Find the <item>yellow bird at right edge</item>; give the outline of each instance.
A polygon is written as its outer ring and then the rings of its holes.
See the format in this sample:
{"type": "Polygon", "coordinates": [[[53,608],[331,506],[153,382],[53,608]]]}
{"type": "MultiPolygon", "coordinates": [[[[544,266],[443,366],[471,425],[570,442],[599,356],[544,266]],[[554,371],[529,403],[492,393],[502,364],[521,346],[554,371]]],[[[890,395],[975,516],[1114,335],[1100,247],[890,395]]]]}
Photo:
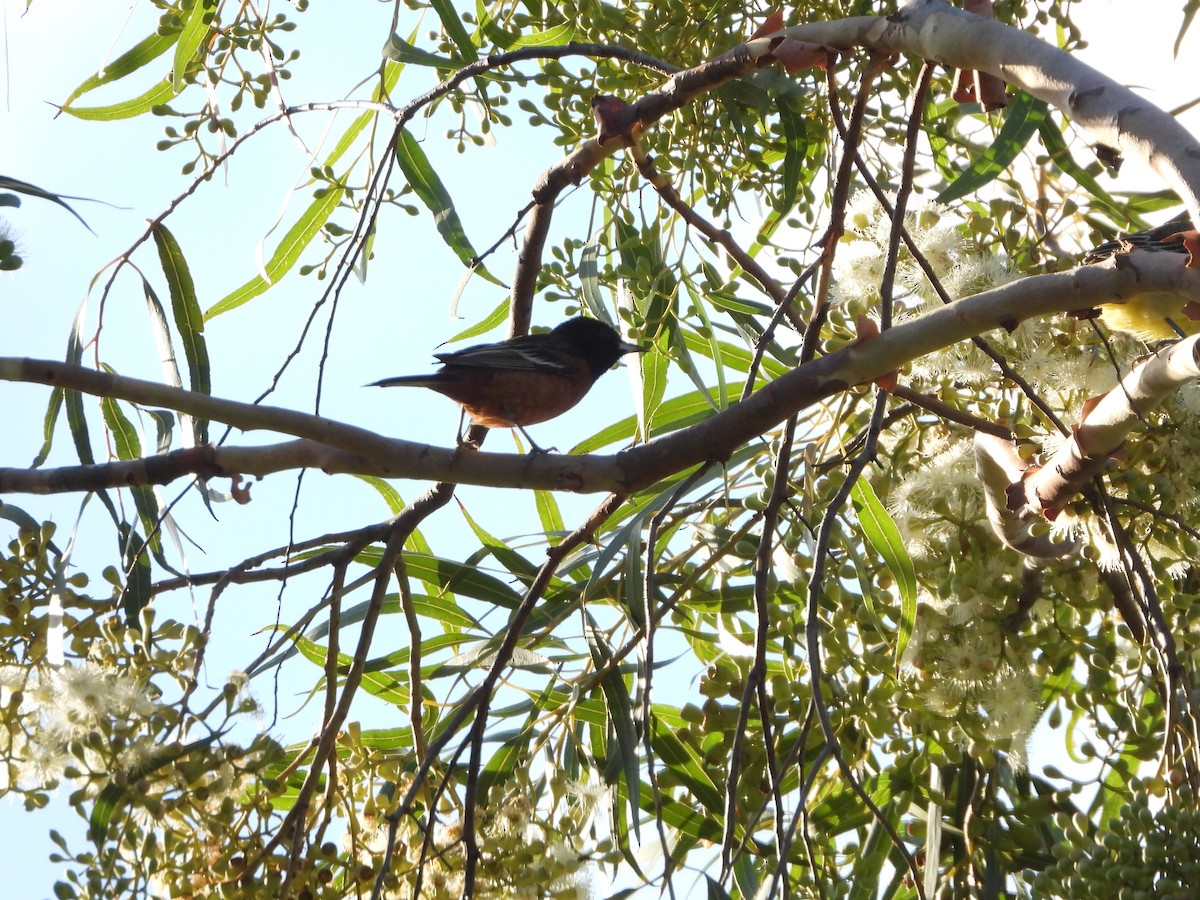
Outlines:
{"type": "MultiPolygon", "coordinates": [[[[1175,294],[1149,292],[1133,297],[1122,303],[1101,304],[1102,321],[1112,329],[1130,334],[1144,341],[1155,342],[1200,333],[1200,302],[1183,300],[1175,294]]],[[[1089,251],[1084,257],[1084,264],[1096,264],[1120,254],[1135,250],[1188,254],[1187,267],[1200,268],[1200,233],[1195,230],[1188,214],[1184,213],[1161,225],[1104,243],[1089,251]]]]}

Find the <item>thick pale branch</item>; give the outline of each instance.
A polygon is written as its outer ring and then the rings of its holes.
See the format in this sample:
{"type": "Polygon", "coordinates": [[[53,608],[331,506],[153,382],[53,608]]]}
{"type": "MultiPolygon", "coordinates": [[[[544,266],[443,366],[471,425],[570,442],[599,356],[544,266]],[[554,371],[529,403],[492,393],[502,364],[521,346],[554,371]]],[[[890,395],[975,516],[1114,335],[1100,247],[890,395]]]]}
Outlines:
{"type": "Polygon", "coordinates": [[[956,9],[942,0],[917,0],[888,17],[859,17],[797,25],[778,34],[846,49],[858,46],[886,52],[912,54],[956,68],[987,72],[1059,108],[1098,142],[1116,149],[1124,156],[1144,161],[1186,202],[1195,221],[1200,221],[1200,144],[1172,116],[1068,53],[1028,33],[999,22],[956,9]]]}
{"type": "Polygon", "coordinates": [[[1129,373],[1120,384],[1087,408],[1073,435],[1044,465],[1027,471],[1009,490],[1008,508],[1019,515],[1041,514],[1051,519],[1119,452],[1128,433],[1142,425],[1144,414],[1157,406],[1181,387],[1200,378],[1200,336],[1194,336],[1162,350],[1146,359],[1129,373]]]}
{"type": "Polygon", "coordinates": [[[1014,484],[1019,482],[1027,464],[1017,453],[1012,442],[990,434],[976,433],[974,440],[976,468],[984,492],[987,517],[995,535],[1007,546],[1035,559],[1058,559],[1073,553],[1079,547],[1076,541],[1055,541],[1047,534],[1033,534],[1032,527],[1036,520],[1028,516],[1023,516],[1008,508],[1008,489],[1014,484]]]}
{"type": "MultiPolygon", "coordinates": [[[[41,383],[178,411],[219,421],[243,430],[271,430],[307,439],[323,448],[303,441],[258,448],[209,448],[196,458],[196,474],[261,475],[298,465],[312,465],[327,471],[497,486],[586,492],[639,490],[673,474],[709,461],[727,459],[740,445],[770,430],[791,415],[856,385],[869,383],[920,357],[995,328],[1010,328],[1031,317],[1090,307],[1150,289],[1200,300],[1200,271],[1186,269],[1179,254],[1144,254],[1137,267],[1088,266],[1069,272],[1030,277],[945,306],[796,368],[742,401],[696,425],[614,455],[567,456],[552,454],[525,456],[445,449],[389,438],[322,417],[267,406],[238,403],[144,381],[49,361],[0,358],[0,380],[41,383]]],[[[62,475],[48,469],[36,475],[19,470],[0,470],[0,493],[23,490],[51,491],[62,475]]],[[[87,489],[130,484],[130,468],[112,470],[118,477],[89,484],[87,489]]]]}
{"type": "Polygon", "coordinates": [[[1070,438],[1041,466],[1029,466],[1017,454],[1011,441],[977,433],[975,443],[977,469],[985,492],[989,521],[996,535],[1009,546],[1035,558],[1061,557],[1075,550],[1074,544],[1063,544],[1031,533],[1032,524],[1045,518],[1054,518],[1094,477],[1112,464],[1128,433],[1143,424],[1142,416],[1184,385],[1200,378],[1200,335],[1175,344],[1147,358],[1123,379],[1122,383],[1088,407],[1070,438]]]}

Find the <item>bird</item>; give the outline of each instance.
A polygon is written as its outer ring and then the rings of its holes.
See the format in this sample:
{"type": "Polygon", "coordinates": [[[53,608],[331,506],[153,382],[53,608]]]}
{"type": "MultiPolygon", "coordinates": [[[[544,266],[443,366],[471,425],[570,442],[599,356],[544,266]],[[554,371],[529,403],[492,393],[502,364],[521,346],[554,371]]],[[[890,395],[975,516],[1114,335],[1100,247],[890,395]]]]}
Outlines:
{"type": "Polygon", "coordinates": [[[645,352],[648,348],[624,341],[613,327],[598,320],[580,316],[568,319],[546,333],[529,334],[500,342],[475,345],[457,351],[433,354],[443,367],[433,374],[388,377],[367,386],[413,386],[429,388],[457,402],[474,424],[490,427],[514,427],[524,435],[535,452],[543,452],[525,430],[525,426],[542,423],[571,409],[585,396],[595,382],[625,354],[645,352]]]}
{"type": "MultiPolygon", "coordinates": [[[[1168,340],[1200,332],[1200,303],[1183,301],[1178,295],[1161,292],[1149,292],[1132,297],[1122,303],[1101,304],[1101,314],[1104,322],[1113,329],[1131,334],[1147,342],[1168,340]]],[[[1200,237],[1186,212],[1161,225],[1109,241],[1094,248],[1084,255],[1084,264],[1097,264],[1120,254],[1138,250],[1184,254],[1189,256],[1188,267],[1200,268],[1200,237]]]]}

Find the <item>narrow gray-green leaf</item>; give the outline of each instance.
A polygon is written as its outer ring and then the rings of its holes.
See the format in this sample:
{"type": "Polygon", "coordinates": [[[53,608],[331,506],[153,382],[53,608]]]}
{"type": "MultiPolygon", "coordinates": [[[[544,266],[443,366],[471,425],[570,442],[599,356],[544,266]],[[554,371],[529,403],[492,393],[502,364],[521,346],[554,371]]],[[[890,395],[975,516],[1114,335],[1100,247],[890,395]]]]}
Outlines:
{"type": "Polygon", "coordinates": [[[775,103],[784,135],[786,147],[782,168],[779,198],[774,210],[781,215],[786,214],[795,204],[799,189],[805,155],[805,145],[806,133],[803,119],[794,112],[787,97],[779,96],[775,103]]]}
{"type": "Polygon", "coordinates": [[[447,34],[459,49],[465,62],[473,62],[477,57],[478,51],[458,12],[454,7],[451,0],[430,0],[430,4],[438,15],[447,34]]]}
{"type": "Polygon", "coordinates": [[[185,78],[189,64],[193,61],[209,33],[210,25],[215,7],[215,0],[196,0],[184,24],[175,48],[172,72],[172,85],[174,93],[179,94],[186,85],[185,78]]]}
{"type": "Polygon", "coordinates": [[[509,301],[506,297],[481,321],[454,335],[447,343],[452,344],[461,341],[470,339],[488,333],[503,323],[507,318],[509,307],[509,301]]]}
{"type": "Polygon", "coordinates": [[[575,36],[575,22],[568,21],[540,31],[530,33],[517,39],[513,45],[514,48],[531,47],[541,47],[569,43],[575,36]]]}
{"type": "MultiPolygon", "coordinates": [[[[10,190],[53,202],[61,206],[73,215],[87,230],[92,231],[80,214],[64,201],[68,199],[85,200],[89,198],[75,197],[56,193],[26,182],[5,176],[0,176],[0,189],[10,190]]],[[[19,206],[19,198],[13,197],[14,202],[2,204],[8,206],[19,206]]]]}
{"type": "Polygon", "coordinates": [[[268,290],[271,285],[277,283],[295,264],[304,250],[318,233],[336,209],[345,191],[338,185],[326,184],[300,217],[286,233],[265,265],[266,279],[261,275],[257,275],[216,303],[205,313],[204,318],[208,320],[238,307],[268,290]]]}
{"type": "Polygon", "coordinates": [[[860,478],[852,489],[851,495],[864,535],[880,555],[895,578],[901,599],[901,619],[896,651],[897,663],[901,659],[911,636],[915,621],[917,586],[914,564],[894,521],[867,481],[860,478]]]}
{"type": "Polygon", "coordinates": [[[78,85],[62,105],[63,111],[72,112],[69,108],[73,101],[85,94],[101,86],[118,80],[138,70],[163,54],[177,42],[180,35],[176,32],[165,35],[154,33],[145,38],[130,49],[105,65],[103,72],[91,76],[78,85]]]}
{"type": "Polygon", "coordinates": [[[474,269],[483,277],[495,284],[501,284],[482,264],[477,262],[477,255],[465,232],[463,225],[456,211],[454,202],[419,143],[407,129],[402,129],[395,145],[396,159],[405,177],[417,196],[433,215],[435,226],[447,245],[464,264],[474,269]]]}
{"type": "Polygon", "coordinates": [[[565,524],[557,500],[552,492],[540,490],[534,492],[535,500],[540,522],[544,532],[551,544],[555,544],[559,541],[556,536],[565,531],[565,524]]]}
{"type": "Polygon", "coordinates": [[[598,238],[594,237],[584,247],[580,254],[579,265],[579,272],[581,295],[585,306],[594,317],[611,325],[612,317],[601,296],[599,280],[599,256],[600,246],[598,238]]]}
{"type": "Polygon", "coordinates": [[[940,192],[936,199],[940,203],[946,203],[976,192],[1003,172],[1022,151],[1047,117],[1047,103],[1022,92],[1016,98],[1007,111],[1004,123],[992,144],[964,171],[948,186],[940,192]]]}
{"type": "MultiPolygon", "coordinates": [[[[204,319],[196,294],[194,283],[181,247],[169,230],[159,224],[153,227],[153,236],[159,253],[160,263],[168,284],[174,320],[189,368],[189,387],[193,392],[211,394],[211,378],[210,363],[204,333],[204,319]]],[[[196,445],[207,444],[207,421],[202,419],[192,420],[196,445]]]]}
{"type": "Polygon", "coordinates": [[[142,457],[141,443],[134,425],[121,409],[118,400],[106,397],[101,399],[101,406],[105,423],[111,435],[118,459],[123,460],[133,460],[142,457]]]}
{"type": "Polygon", "coordinates": [[[1120,217],[1128,215],[1128,208],[1125,201],[1116,199],[1104,189],[1094,177],[1075,161],[1057,123],[1053,119],[1047,118],[1042,121],[1039,131],[1039,135],[1054,164],[1060,167],[1082,187],[1090,193],[1094,204],[1098,201],[1108,209],[1109,213],[1120,221],[1120,217]]]}
{"type": "Polygon", "coordinates": [[[505,569],[522,581],[529,581],[536,575],[538,567],[515,551],[504,542],[498,539],[485,530],[470,514],[460,500],[459,505],[464,519],[482,545],[505,569]]]}
{"type": "MultiPolygon", "coordinates": [[[[614,667],[601,679],[600,684],[606,703],[609,723],[617,740],[617,761],[612,758],[613,747],[609,747],[609,769],[620,771],[630,807],[634,811],[633,826],[635,835],[639,834],[639,818],[636,813],[640,799],[640,756],[636,725],[634,721],[632,700],[619,667],[614,667]]],[[[597,670],[603,669],[612,659],[612,654],[601,631],[588,614],[586,635],[593,662],[597,670]]]]}
{"type": "Polygon", "coordinates": [[[448,57],[442,56],[416,47],[396,34],[392,34],[382,49],[382,54],[385,58],[399,63],[446,69],[453,68],[456,63],[448,57]]]}
{"type": "Polygon", "coordinates": [[[165,79],[138,96],[125,101],[98,107],[64,107],[63,111],[78,119],[92,121],[112,121],[135,117],[150,111],[153,107],[165,104],[175,96],[170,79],[165,79]]]}

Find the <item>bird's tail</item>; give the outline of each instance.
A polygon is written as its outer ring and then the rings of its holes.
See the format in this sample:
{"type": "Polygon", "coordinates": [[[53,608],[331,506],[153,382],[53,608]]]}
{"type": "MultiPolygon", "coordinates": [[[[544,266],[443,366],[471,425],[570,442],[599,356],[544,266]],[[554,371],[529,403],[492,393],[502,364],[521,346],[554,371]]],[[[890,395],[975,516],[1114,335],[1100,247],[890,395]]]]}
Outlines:
{"type": "Polygon", "coordinates": [[[436,387],[446,383],[447,379],[437,374],[396,376],[370,383],[366,386],[390,387],[397,386],[436,387]]]}

